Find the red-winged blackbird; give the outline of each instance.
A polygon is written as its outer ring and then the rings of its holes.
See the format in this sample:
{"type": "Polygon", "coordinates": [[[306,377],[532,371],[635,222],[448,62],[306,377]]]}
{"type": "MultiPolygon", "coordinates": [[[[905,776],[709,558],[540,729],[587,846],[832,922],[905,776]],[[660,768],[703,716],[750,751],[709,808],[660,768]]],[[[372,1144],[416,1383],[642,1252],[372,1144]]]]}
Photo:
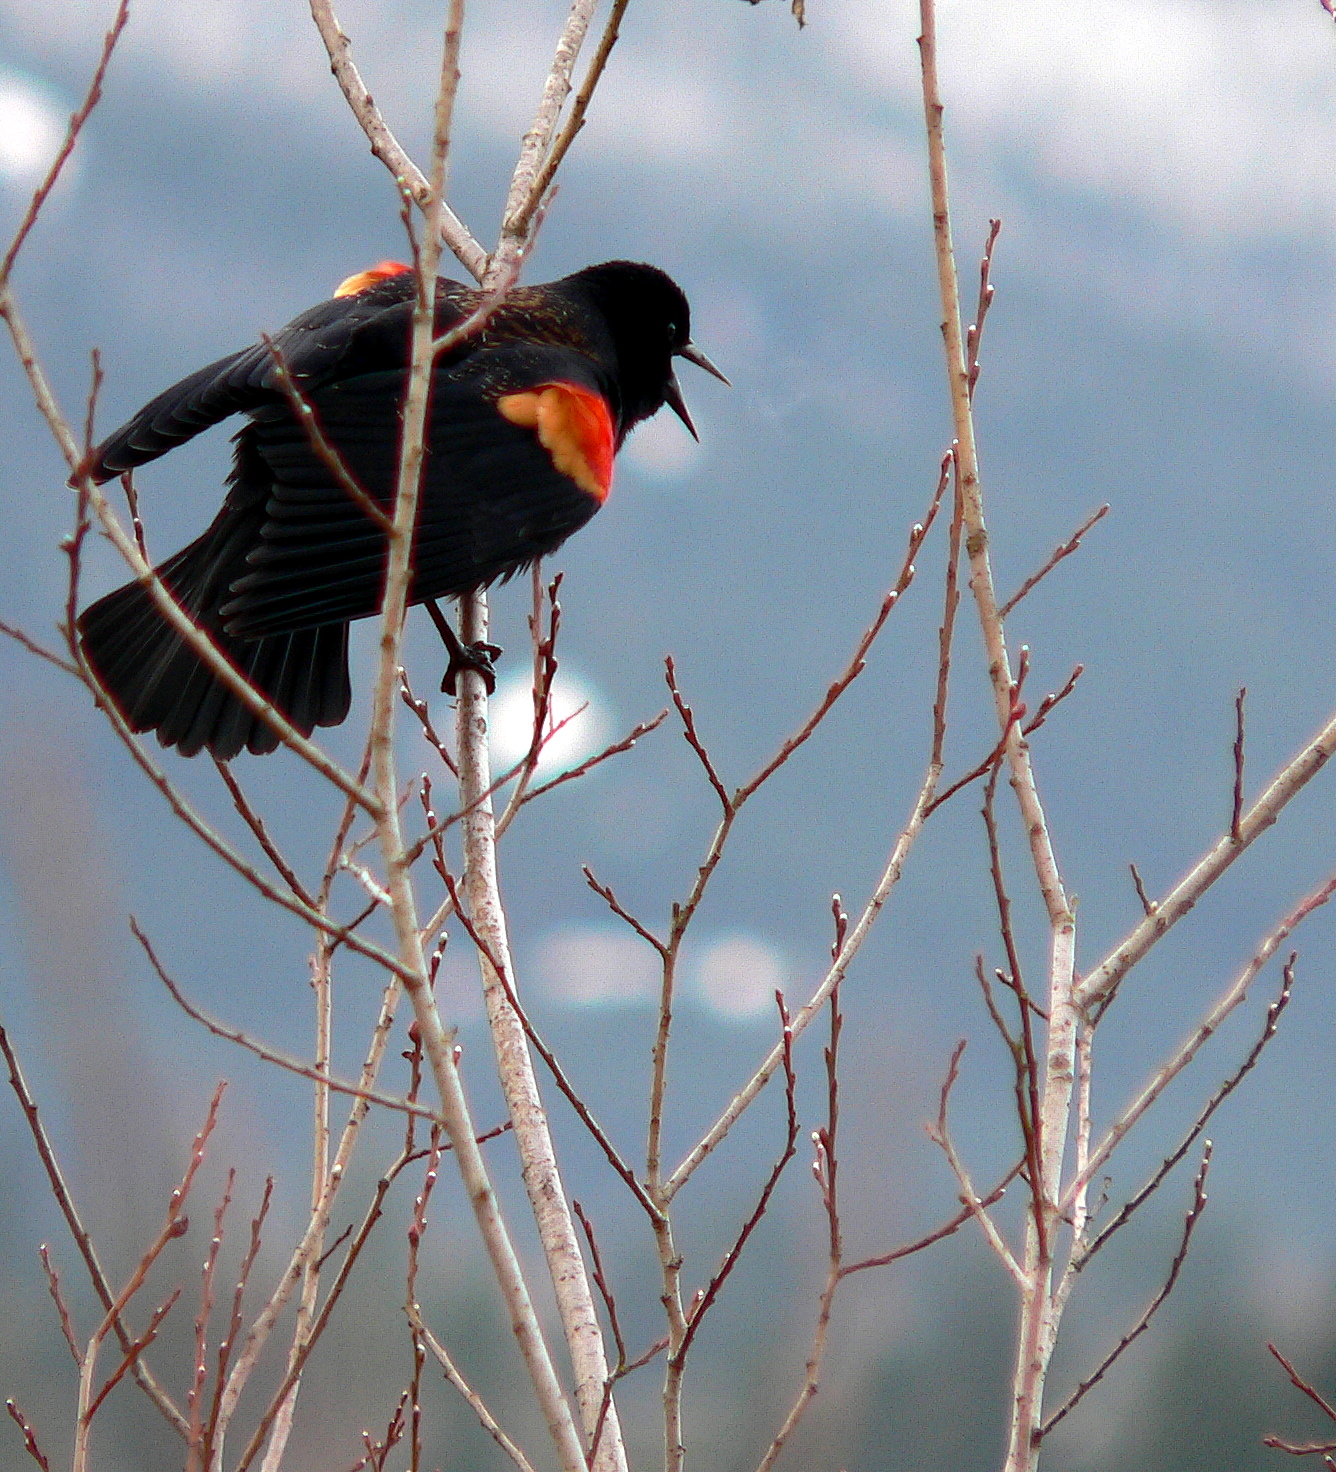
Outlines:
{"type": "MultiPolygon", "coordinates": [[[[387,559],[385,537],[313,446],[281,385],[280,362],[354,481],[385,509],[394,497],[415,279],[406,266],[386,262],[343,283],[334,298],[299,315],[268,344],[257,344],[203,368],[157,397],[93,452],[87,469],[99,483],[151,460],[234,413],[245,412],[223,508],[205,534],[157,568],[164,585],[239,671],[302,733],[343,721],[350,707],[348,622],[379,611],[387,559]]],[[[555,549],[597,511],[610,490],[614,455],[633,426],[668,404],[695,434],[672,369],[678,355],[722,377],[690,340],[688,303],[674,281],[653,266],[618,261],[591,267],[550,284],[514,290],[480,330],[439,360],[434,369],[410,594],[413,603],[459,594],[510,576],[555,549]]],[[[275,733],[222,687],[164,619],[143,586],[133,581],[90,606],[78,620],[84,654],[133,731],[156,730],[161,743],[191,756],[206,747],[219,759],[274,749],[275,733]]],[[[481,299],[478,291],[441,280],[435,305],[438,335],[463,320],[481,299]]]]}

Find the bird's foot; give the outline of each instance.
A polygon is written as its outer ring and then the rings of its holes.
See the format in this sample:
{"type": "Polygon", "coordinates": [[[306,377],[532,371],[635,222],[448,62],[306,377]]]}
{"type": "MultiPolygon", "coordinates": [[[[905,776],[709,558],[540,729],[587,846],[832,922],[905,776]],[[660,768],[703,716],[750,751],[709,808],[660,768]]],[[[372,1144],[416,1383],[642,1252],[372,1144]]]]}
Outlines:
{"type": "Polygon", "coordinates": [[[481,675],[488,695],[494,694],[496,686],[496,675],[493,662],[504,652],[500,646],[482,641],[471,644],[456,640],[455,647],[451,648],[449,661],[441,683],[441,692],[453,695],[457,694],[457,677],[463,670],[472,670],[481,675]]]}

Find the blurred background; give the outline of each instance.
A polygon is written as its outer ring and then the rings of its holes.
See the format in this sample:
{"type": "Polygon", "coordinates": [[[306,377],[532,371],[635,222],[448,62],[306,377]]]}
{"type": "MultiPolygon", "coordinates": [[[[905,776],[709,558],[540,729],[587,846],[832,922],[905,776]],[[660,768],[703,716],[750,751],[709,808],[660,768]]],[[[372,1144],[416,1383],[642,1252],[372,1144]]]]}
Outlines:
{"type": "MultiPolygon", "coordinates": [[[[1250,794],[1326,720],[1336,687],[1336,27],[1316,0],[1116,0],[1103,7],[945,2],[939,24],[959,256],[968,299],[990,216],[1003,220],[976,407],[997,581],[1005,595],[1105,500],[1113,512],[1008,621],[1012,647],[1031,647],[1031,701],[1086,665],[1078,689],[1036,738],[1035,763],[1091,968],[1141,915],[1127,864],[1162,894],[1229,823],[1235,692],[1248,687],[1250,794]]],[[[818,700],[893,580],[949,439],[911,3],[810,0],[801,33],[779,0],[637,0],[526,272],[536,282],[605,258],[651,259],[678,278],[693,303],[693,333],[735,385],[681,370],[701,446],[665,418],[636,433],[605,511],[564,550],[562,673],[577,721],[568,762],[661,709],[668,652],[726,782],[742,782],[818,700]]],[[[7,642],[0,649],[0,1005],[112,1277],[128,1272],[157,1226],[217,1078],[231,1082],[191,1231],[160,1276],[188,1287],[158,1364],[181,1387],[207,1219],[229,1163],[239,1170],[230,1248],[239,1250],[268,1172],[278,1184],[259,1274],[278,1271],[306,1209],[309,1090],[189,1023],[153,978],[126,925],[133,912],[194,999],[257,1037],[310,1054],[307,936],[257,900],[178,826],[71,680],[7,642]]],[[[342,102],[303,6],[141,0],[78,154],[17,268],[16,290],[65,409],[81,419],[94,346],[103,354],[102,433],[188,371],[277,328],[352,272],[405,250],[396,195],[342,102]]],[[[1320,1431],[1265,1349],[1272,1338],[1329,1392],[1336,1387],[1333,915],[1318,912],[1299,935],[1298,985],[1277,1040],[1215,1121],[1211,1200],[1177,1293],[1139,1344],[1053,1438],[1048,1462],[1075,1472],[1267,1466],[1260,1436],[1320,1431]]],[[[945,526],[858,681],[824,729],[746,811],[689,945],[671,1074],[669,1153],[677,1160],[774,1041],[773,988],[803,1001],[829,955],[831,891],[861,906],[905,817],[927,761],[945,526]]],[[[925,1133],[955,1040],[970,1038],[953,1107],[958,1143],[979,1183],[996,1180],[1017,1153],[1007,1062],[972,979],[975,953],[1001,964],[975,789],[934,816],[845,991],[843,1182],[849,1256],[885,1251],[951,1215],[956,1189],[925,1133]]],[[[705,852],[717,806],[671,722],[626,755],[524,811],[501,855],[519,977],[536,1017],[627,1154],[643,1151],[655,967],[581,879],[585,862],[648,924],[662,929],[705,852]]],[[[968,1230],[926,1255],[847,1285],[823,1388],[788,1463],[872,1471],[998,1465],[1005,1439],[1014,1299],[1008,1278],[968,1230]]],[[[1336,865],[1336,800],[1324,774],[1127,983],[1098,1037],[1097,1119],[1114,1116],[1285,913],[1336,865]]],[[[752,1468],[799,1384],[823,1269],[823,1219],[803,1153],[699,1342],[686,1423],[694,1467],[752,1468]]],[[[17,1106],[6,1093],[0,1122],[0,1378],[61,1462],[76,1386],[35,1255],[50,1239],[84,1333],[95,1317],[17,1106]]],[[[360,1429],[383,1429],[412,1364],[401,1317],[406,1179],[301,1399],[291,1466],[329,1472],[357,1461],[360,1429]]],[[[454,208],[488,242],[564,16],[560,3],[480,0],[470,6],[450,189],[454,208]]],[[[0,0],[0,210],[12,229],[81,95],[111,13],[108,4],[0,0]]],[[[0,617],[50,641],[64,609],[65,475],[11,356],[0,354],[0,617]]],[[[1189,1161],[1078,1284],[1050,1388],[1055,1404],[1115,1343],[1163,1281],[1192,1192],[1189,1161]]],[[[423,1300],[483,1389],[537,1450],[506,1329],[446,1172],[423,1300]]],[[[349,2],[339,11],[369,86],[402,140],[422,157],[439,60],[440,6],[349,2]]],[[[782,1140],[782,1098],[766,1098],[678,1201],[689,1285],[704,1282],[752,1203],[782,1140]]],[[[634,1354],[659,1334],[652,1242],[563,1105],[554,1105],[569,1183],[596,1221],[634,1354]]],[[[1276,968],[1112,1163],[1114,1205],[1138,1186],[1249,1048],[1279,982],[1276,968]]],[[[165,556],[213,517],[229,460],[225,427],[140,473],[150,550],[165,556]]],[[[319,786],[282,754],[234,766],[303,872],[318,872],[335,810],[319,786]]],[[[986,673],[969,604],[962,608],[947,759],[957,774],[994,741],[986,673]]],[[[180,1446],[141,1400],[121,1391],[98,1441],[100,1468],[177,1466],[180,1446]]],[[[500,1118],[466,941],[443,970],[480,1123],[500,1118]]],[[[502,664],[497,741],[526,728],[526,586],[493,597],[502,664]]],[[[446,1388],[430,1385],[428,1466],[502,1465],[446,1388]]],[[[1005,785],[998,800],[1029,981],[1043,978],[1041,918],[1005,785]]],[[[339,977],[338,1066],[352,1072],[378,995],[371,971],[347,963],[339,977]]],[[[369,1134],[334,1225],[354,1220],[403,1133],[393,1118],[369,1134]]],[[[626,1383],[622,1407],[642,1467],[657,1457],[658,1368],[626,1383]]],[[[170,758],[167,768],[238,837],[212,769],[170,758]]],[[[822,1122],[817,1028],[798,1050],[804,1130],[822,1122]]],[[[434,689],[440,657],[426,618],[413,617],[407,651],[418,690],[434,689]]],[[[87,556],[89,597],[124,579],[105,547],[87,556]]],[[[368,691],[371,628],[359,630],[353,680],[368,691]]],[[[432,753],[405,727],[405,771],[429,769],[432,753]]],[[[356,718],[329,745],[356,760],[356,718]]]]}

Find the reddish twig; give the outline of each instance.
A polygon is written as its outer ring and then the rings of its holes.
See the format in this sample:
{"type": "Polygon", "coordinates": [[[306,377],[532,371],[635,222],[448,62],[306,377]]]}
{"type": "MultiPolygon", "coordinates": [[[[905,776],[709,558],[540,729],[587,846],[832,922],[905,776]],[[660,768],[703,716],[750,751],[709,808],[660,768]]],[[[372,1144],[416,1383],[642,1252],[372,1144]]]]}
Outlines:
{"type": "Polygon", "coordinates": [[[435,1111],[411,1100],[388,1095],[331,1077],[326,1070],[303,1062],[252,1038],[242,1031],[216,1020],[193,1003],[165,969],[148,938],[139,927],[135,918],[130,916],[130,927],[158,977],[174,1000],[186,1014],[214,1035],[241,1046],[264,1061],[321,1084],[335,1092],[400,1111],[435,1119],[435,1111]]]}
{"type": "Polygon", "coordinates": [[[5,1403],[8,1414],[19,1428],[24,1440],[25,1449],[41,1468],[43,1472],[50,1472],[49,1461],[40,1449],[33,1429],[21,1410],[12,1399],[7,1399],[5,1403]]]}
{"type": "Polygon", "coordinates": [[[1180,1144],[1161,1164],[1143,1187],[1132,1196],[1113,1219],[1072,1260],[1073,1271],[1081,1271],[1092,1257],[1159,1187],[1203,1132],[1213,1114],[1258,1062],[1264,1049],[1276,1033],[1280,1017],[1289,1003],[1293,985],[1297,953],[1292,953],[1282,969],[1281,992],[1268,1008],[1262,1033],[1239,1068],[1222,1083],[1202,1110],[1180,1144]]]}
{"type": "Polygon", "coordinates": [[[207,1459],[203,1452],[203,1405],[202,1394],[207,1375],[207,1333],[214,1303],[214,1281],[223,1242],[225,1220],[236,1178],[236,1167],[231,1167],[228,1172],[222,1197],[214,1213],[214,1228],[202,1273],[200,1300],[195,1319],[195,1345],[192,1380],[185,1399],[190,1422],[189,1446],[200,1456],[200,1466],[206,1465],[207,1459]]]}
{"type": "Polygon", "coordinates": [[[980,288],[974,323],[967,328],[965,350],[968,369],[968,386],[969,396],[972,401],[980,372],[979,349],[986,317],[996,292],[990,281],[993,250],[1002,226],[1001,219],[992,218],[980,266],[980,288]]]}
{"type": "Polygon", "coordinates": [[[232,771],[230,763],[220,761],[214,757],[214,766],[232,798],[234,806],[284,881],[298,898],[314,909],[318,902],[301,882],[293,869],[270,836],[263,820],[250,803],[232,771]]]}
{"type": "Polygon", "coordinates": [[[114,51],[129,19],[129,0],[119,0],[111,25],[105,36],[101,53],[82,103],[70,118],[64,138],[45,176],[34,193],[24,217],[0,265],[0,292],[6,285],[16,259],[69,158],[89,117],[101,98],[103,85],[114,51]]]}
{"type": "Polygon", "coordinates": [[[1022,727],[1023,734],[1029,736],[1040,728],[1055,707],[1071,695],[1084,671],[1084,665],[1078,663],[1074,668],[1066,683],[1056,692],[1046,695],[1041,701],[1033,718],[1022,727]]]}
{"type": "Polygon", "coordinates": [[[1235,843],[1241,842],[1241,822],[1243,807],[1244,766],[1245,748],[1245,711],[1246,687],[1241,687],[1235,700],[1236,720],[1236,733],[1233,748],[1234,770],[1233,801],[1230,828],[1230,839],[1235,843]]]}
{"type": "Polygon", "coordinates": [[[734,810],[735,803],[726,790],[712,761],[697,731],[693,710],[683,696],[677,683],[675,662],[670,654],[665,660],[666,681],[675,707],[682,722],[684,738],[695,753],[715,793],[719,799],[726,816],[731,816],[734,810]]]}
{"type": "Polygon", "coordinates": [[[670,948],[620,904],[610,886],[603,884],[597,879],[588,865],[582,865],[582,871],[590,888],[603,899],[613,913],[624,922],[659,953],[660,957],[667,960],[670,948]]]}
{"type": "Polygon", "coordinates": [[[685,1360],[700,1324],[735,1267],[751,1235],[765,1214],[778,1181],[795,1154],[799,1127],[796,1105],[796,1078],[792,1056],[793,1038],[789,1015],[781,991],[775,994],[783,1026],[785,1090],[787,1119],[785,1144],[765,1183],[756,1205],[722,1260],[720,1266],[687,1315],[686,1332],[673,1356],[674,1362],[680,1366],[685,1360]]]}
{"type": "MultiPolygon", "coordinates": [[[[1293,1385],[1316,1404],[1329,1419],[1336,1422],[1336,1410],[1314,1386],[1300,1375],[1297,1369],[1279,1350],[1273,1343],[1267,1343],[1268,1350],[1284,1369],[1293,1385]]],[[[1265,1446],[1297,1456],[1326,1455],[1336,1451],[1336,1441],[1326,1442],[1294,1443],[1274,1435],[1265,1435],[1262,1440],[1265,1446]]]]}
{"type": "Polygon", "coordinates": [[[950,1219],[934,1230],[888,1253],[864,1259],[848,1264],[841,1269],[841,1278],[871,1269],[885,1266],[922,1251],[956,1232],[973,1217],[978,1209],[985,1209],[1002,1199],[1010,1183],[1021,1171],[1024,1161],[1020,1159],[989,1192],[978,1198],[977,1204],[966,1204],[950,1219]]]}
{"type": "Polygon", "coordinates": [[[241,1330],[244,1292],[261,1246],[261,1231],[272,1201],[275,1179],[270,1175],[266,1180],[260,1207],[252,1220],[248,1248],[241,1265],[233,1295],[232,1309],[226,1337],[218,1344],[216,1374],[209,1419],[204,1434],[204,1465],[208,1466],[208,1456],[214,1444],[216,1428],[232,1351],[237,1343],[241,1330]]]}
{"type": "MultiPolygon", "coordinates": [[[[105,1310],[112,1315],[112,1327],[123,1353],[128,1355],[135,1341],[121,1318],[110,1282],[101,1264],[90,1235],[83,1224],[33,1096],[27,1084],[8,1033],[0,1025],[0,1051],[8,1064],[10,1081],[30,1130],[54,1198],[83,1259],[96,1295],[105,1310]]],[[[138,1383],[171,1426],[183,1437],[188,1433],[188,1422],[149,1369],[136,1360],[133,1372],[138,1383]]],[[[82,1351],[78,1358],[82,1366],[82,1351]]]]}
{"type": "Polygon", "coordinates": [[[1106,503],[1090,516],[1065,543],[1060,544],[1041,567],[1023,582],[1019,589],[1001,605],[998,611],[999,617],[1004,618],[1063,560],[1079,549],[1083,539],[1095,525],[1109,513],[1111,506],[1106,503]]]}
{"type": "Polygon", "coordinates": [[[1154,1315],[1173,1290],[1189,1251],[1192,1235],[1207,1202],[1205,1187],[1213,1148],[1209,1141],[1205,1145],[1201,1164],[1194,1182],[1193,1201],[1186,1215],[1179,1247],[1172,1261],[1165,1282],[1133,1328],[1124,1335],[1117,1346],[1110,1352],[1093,1373],[1081,1382],[1062,1407],[1046,1420],[1038,1430],[1037,1437],[1042,1439],[1075,1408],[1093,1386],[1099,1382],[1127,1349],[1148,1327],[1154,1315]]]}
{"type": "Polygon", "coordinates": [[[1137,895],[1142,905],[1144,913],[1148,917],[1154,914],[1157,907],[1155,902],[1150,899],[1145,888],[1136,863],[1130,863],[1129,868],[1137,895]]]}
{"type": "Polygon", "coordinates": [[[38,1252],[48,1284],[48,1290],[56,1307],[63,1335],[72,1353],[76,1366],[82,1367],[83,1353],[77,1341],[72,1318],[61,1291],[59,1276],[52,1261],[48,1245],[44,1243],[39,1245],[38,1252]]]}

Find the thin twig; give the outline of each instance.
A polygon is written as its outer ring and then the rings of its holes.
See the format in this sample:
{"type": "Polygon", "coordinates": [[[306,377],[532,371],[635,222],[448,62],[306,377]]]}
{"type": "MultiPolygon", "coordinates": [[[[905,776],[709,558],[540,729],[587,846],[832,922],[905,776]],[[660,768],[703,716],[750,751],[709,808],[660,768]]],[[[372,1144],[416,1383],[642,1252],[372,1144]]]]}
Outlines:
{"type": "Polygon", "coordinates": [[[1158,906],[1149,897],[1136,864],[1130,862],[1129,867],[1138,898],[1142,905],[1144,913],[1148,917],[1153,916],[1158,906]]]}
{"type": "Polygon", "coordinates": [[[979,1224],[989,1245],[1009,1274],[1023,1291],[1026,1286],[1026,1276],[986,1209],[983,1198],[975,1191],[966,1168],[956,1152],[948,1127],[948,1111],[950,1095],[959,1075],[959,1063],[966,1046],[966,1040],[960,1039],[953,1049],[939,1097],[939,1110],[937,1120],[927,1126],[928,1137],[942,1149],[960,1189],[962,1203],[979,1224]]]}
{"type": "Polygon", "coordinates": [[[1275,823],[1283,809],[1320,772],[1336,750],[1336,713],[1281,771],[1240,818],[1238,839],[1226,833],[1155,907],[1096,967],[1086,973],[1080,985],[1078,999],[1083,1007],[1103,1007],[1127,972],[1194,906],[1201,897],[1263,832],[1275,823]]]}
{"type": "Polygon", "coordinates": [[[1297,953],[1292,953],[1282,969],[1282,983],[1279,995],[1268,1007],[1262,1032],[1240,1067],[1222,1083],[1204,1107],[1178,1147],[1166,1157],[1146,1183],[1124,1205],[1115,1217],[1083,1248],[1072,1257],[1071,1270],[1078,1273],[1105,1243],[1159,1187],[1203,1132],[1214,1113],[1258,1062],[1264,1049],[1276,1033],[1279,1020],[1290,1000],[1294,979],[1297,953]]]}
{"type": "Polygon", "coordinates": [[[56,1308],[62,1332],[77,1366],[82,1366],[82,1350],[77,1340],[71,1315],[61,1289],[59,1277],[53,1263],[48,1244],[41,1243],[38,1250],[49,1292],[56,1308]]]}
{"type": "Polygon", "coordinates": [[[352,475],[338,449],[326,439],[313,407],[301,391],[280,348],[271,336],[262,333],[260,339],[272,358],[274,380],[286,399],[293,416],[301,427],[314,454],[329,471],[338,485],[358,509],[382,531],[387,533],[392,523],[384,508],[371,497],[352,475]]]}
{"type": "Polygon", "coordinates": [[[161,963],[151,942],[131,915],[129,922],[130,929],[143,948],[156,974],[174,1000],[184,1012],[214,1035],[241,1046],[263,1060],[295,1074],[325,1085],[335,1092],[402,1112],[430,1119],[438,1118],[436,1111],[405,1098],[385,1094],[334,1078],[317,1065],[306,1063],[256,1040],[240,1030],[218,1021],[191,1002],[161,963]]]}
{"type": "Polygon", "coordinates": [[[1234,770],[1233,802],[1229,833],[1232,843],[1241,843],[1241,831],[1240,826],[1243,808],[1244,763],[1245,751],[1245,711],[1246,687],[1241,687],[1236,698],[1236,734],[1233,748],[1234,770]]]}
{"type": "Polygon", "coordinates": [[[1092,1374],[1084,1379],[1064,1404],[1042,1424],[1037,1433],[1040,1438],[1045,1436],[1075,1408],[1093,1386],[1099,1382],[1127,1349],[1148,1327],[1154,1315],[1173,1290],[1188,1254],[1192,1235],[1207,1202],[1205,1187],[1213,1148],[1208,1140],[1205,1145],[1201,1164],[1194,1182],[1193,1200],[1185,1219],[1179,1247],[1171,1263],[1165,1282],[1132,1329],[1128,1331],[1092,1374]]]}
{"type": "MultiPolygon", "coordinates": [[[[117,1301],[89,1233],[83,1224],[53,1147],[7,1031],[0,1025],[0,1049],[7,1063],[10,1081],[28,1125],[54,1197],[86,1266],[94,1290],[104,1309],[112,1313],[117,1301]]],[[[188,1421],[149,1369],[136,1358],[133,1369],[136,1380],[170,1425],[184,1438],[188,1431],[188,1421]]],[[[129,1355],[135,1340],[117,1312],[112,1325],[123,1353],[129,1355]]],[[[78,1357],[82,1365],[82,1351],[78,1357]]]]}
{"type": "Polygon", "coordinates": [[[357,120],[369,140],[373,154],[383,162],[398,184],[425,211],[432,206],[438,211],[441,236],[459,261],[479,280],[487,265],[487,252],[449,208],[433,194],[431,184],[396,139],[373,100],[351,56],[351,44],[334,13],[331,0],[310,0],[311,14],[329,55],[331,70],[357,120]]]}
{"type": "Polygon", "coordinates": [[[582,872],[590,888],[603,899],[611,911],[659,953],[660,957],[666,960],[668,956],[668,945],[658,937],[621,904],[610,886],[604,885],[597,879],[588,865],[582,865],[582,872]]]}
{"type": "Polygon", "coordinates": [[[700,1324],[737,1264],[749,1238],[766,1213],[771,1197],[785,1169],[796,1153],[799,1125],[796,1103],[796,1078],[792,1054],[793,1042],[791,1025],[782,994],[777,991],[776,996],[783,1027],[786,1121],[786,1132],[784,1145],[766,1180],[756,1205],[722,1259],[720,1266],[694,1304],[688,1318],[685,1336],[673,1356],[679,1364],[684,1362],[700,1324]]]}
{"type": "Polygon", "coordinates": [[[859,1260],[842,1267],[841,1278],[870,1269],[889,1265],[901,1259],[918,1253],[953,1234],[975,1217],[977,1209],[994,1205],[1003,1198],[1010,1183],[1022,1170],[1025,1161],[1019,1159],[1001,1180],[975,1202],[965,1203],[957,1213],[936,1229],[887,1253],[859,1260]]]}
{"type": "Polygon", "coordinates": [[[214,758],[215,768],[232,798],[234,805],[279,874],[295,895],[305,904],[313,908],[317,908],[317,901],[300,881],[291,866],[270,836],[263,820],[252,806],[231,769],[230,764],[214,758]]]}
{"type": "MultiPolygon", "coordinates": [[[[837,988],[830,996],[830,1038],[824,1052],[827,1080],[827,1114],[825,1126],[813,1132],[815,1155],[812,1168],[827,1219],[827,1271],[802,1384],[789,1411],[758,1466],[757,1472],[769,1472],[806,1412],[819,1388],[835,1295],[843,1276],[843,1235],[838,1196],[839,1047],[844,1021],[837,988]]],[[[833,895],[832,908],[836,934],[831,956],[838,955],[847,934],[848,919],[838,894],[833,895]]]]}
{"type": "Polygon", "coordinates": [[[49,1461],[40,1449],[34,1430],[16,1403],[11,1398],[5,1401],[7,1413],[19,1428],[24,1440],[25,1449],[41,1468],[43,1472],[50,1472],[49,1461]]]}
{"type": "MultiPolygon", "coordinates": [[[[1278,1349],[1273,1343],[1268,1343],[1267,1349],[1285,1370],[1293,1385],[1316,1404],[1330,1420],[1336,1421],[1336,1410],[1278,1349]]],[[[1265,1435],[1262,1443],[1270,1448],[1277,1449],[1296,1456],[1326,1455],[1336,1451],[1336,1441],[1320,1443],[1294,1443],[1274,1435],[1265,1435]]]]}
{"type": "Polygon", "coordinates": [[[1061,562],[1079,549],[1084,538],[1095,525],[1110,513],[1111,506],[1107,503],[1097,509],[1073,534],[1068,540],[1058,546],[1043,565],[1026,579],[1013,595],[1000,605],[998,611],[999,617],[1004,618],[1061,562]]]}
{"type": "Polygon", "coordinates": [[[34,193],[24,217],[0,265],[0,292],[4,289],[18,255],[75,147],[89,117],[101,98],[103,86],[113,53],[127,24],[129,16],[129,0],[119,0],[111,25],[105,36],[101,53],[82,103],[70,118],[64,138],[45,176],[34,193]]]}
{"type": "Polygon", "coordinates": [[[521,798],[521,806],[545,795],[561,785],[580,778],[612,757],[630,751],[642,737],[657,729],[667,717],[669,709],[665,708],[655,716],[636,725],[628,735],[612,743],[578,765],[528,790],[521,798]]]}
{"type": "MultiPolygon", "coordinates": [[[[1090,1163],[1083,1175],[1087,1182],[1101,1168],[1114,1149],[1168,1085],[1192,1060],[1203,1045],[1217,1030],[1227,1016],[1246,998],[1249,988],[1261,970],[1298,925],[1336,893],[1336,872],[1323,885],[1300,902],[1264,941],[1214,1007],[1109,1129],[1098,1147],[1092,1151],[1090,1163]]],[[[1081,1180],[1079,1176],[1063,1196],[1068,1201],[1081,1180]]]]}
{"type": "Polygon", "coordinates": [[[968,366],[968,383],[970,399],[973,399],[981,369],[979,354],[983,330],[988,312],[995,295],[995,289],[991,282],[991,270],[994,248],[1001,229],[1002,221],[995,217],[988,222],[990,226],[980,265],[980,287],[974,322],[966,331],[965,355],[968,366]]]}

